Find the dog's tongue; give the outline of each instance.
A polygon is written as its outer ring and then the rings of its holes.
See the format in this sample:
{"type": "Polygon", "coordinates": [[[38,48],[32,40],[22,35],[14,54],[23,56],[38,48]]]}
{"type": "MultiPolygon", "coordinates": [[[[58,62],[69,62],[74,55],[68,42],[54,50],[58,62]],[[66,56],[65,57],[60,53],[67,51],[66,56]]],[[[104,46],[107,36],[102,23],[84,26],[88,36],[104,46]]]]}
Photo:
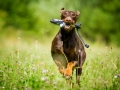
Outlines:
{"type": "Polygon", "coordinates": [[[70,25],[65,25],[66,30],[67,29],[70,28],[70,25]]]}

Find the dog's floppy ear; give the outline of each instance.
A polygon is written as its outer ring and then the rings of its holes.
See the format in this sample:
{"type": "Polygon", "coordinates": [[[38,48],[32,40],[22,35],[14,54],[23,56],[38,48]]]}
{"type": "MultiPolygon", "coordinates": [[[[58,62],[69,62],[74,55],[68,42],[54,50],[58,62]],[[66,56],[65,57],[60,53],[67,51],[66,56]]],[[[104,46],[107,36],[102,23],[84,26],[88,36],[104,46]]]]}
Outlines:
{"type": "Polygon", "coordinates": [[[77,11],[76,14],[78,17],[80,15],[80,11],[77,11]]]}
{"type": "Polygon", "coordinates": [[[65,11],[64,8],[64,6],[61,10],[61,14],[62,13],[65,11]]]}

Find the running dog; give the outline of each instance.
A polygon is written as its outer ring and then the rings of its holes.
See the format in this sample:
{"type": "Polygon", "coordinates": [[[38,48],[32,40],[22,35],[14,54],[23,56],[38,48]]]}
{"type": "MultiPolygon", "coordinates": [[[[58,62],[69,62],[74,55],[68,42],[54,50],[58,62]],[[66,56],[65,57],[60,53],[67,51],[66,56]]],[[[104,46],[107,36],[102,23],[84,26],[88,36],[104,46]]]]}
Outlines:
{"type": "Polygon", "coordinates": [[[67,10],[66,11],[63,7],[61,10],[61,20],[63,20],[65,24],[65,26],[61,28],[60,29],[56,36],[55,37],[52,42],[51,51],[52,57],[59,69],[59,72],[65,76],[66,78],[70,78],[73,73],[74,67],[76,70],[76,83],[79,84],[80,82],[80,76],[82,73],[82,67],[86,58],[86,54],[83,43],[82,42],[78,36],[75,30],[74,24],[75,24],[77,20],[79,15],[80,15],[80,12],[79,11],[75,12],[67,10]]]}

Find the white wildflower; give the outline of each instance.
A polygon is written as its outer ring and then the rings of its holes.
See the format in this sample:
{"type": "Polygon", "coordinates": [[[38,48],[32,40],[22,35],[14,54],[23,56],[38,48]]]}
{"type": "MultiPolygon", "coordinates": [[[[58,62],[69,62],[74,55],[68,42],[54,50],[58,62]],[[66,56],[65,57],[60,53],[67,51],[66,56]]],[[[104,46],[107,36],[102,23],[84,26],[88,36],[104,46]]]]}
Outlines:
{"type": "Polygon", "coordinates": [[[57,81],[54,80],[53,83],[54,85],[57,84],[57,81]]]}
{"type": "Polygon", "coordinates": [[[114,78],[115,78],[119,77],[115,75],[114,78]]]}
{"type": "Polygon", "coordinates": [[[46,84],[50,84],[50,81],[48,80],[47,79],[46,84]]]}
{"type": "Polygon", "coordinates": [[[44,70],[46,69],[42,70],[42,73],[45,74],[49,71],[48,70],[44,70]]]}
{"type": "Polygon", "coordinates": [[[45,78],[43,77],[41,77],[41,81],[45,81],[45,78]]]}

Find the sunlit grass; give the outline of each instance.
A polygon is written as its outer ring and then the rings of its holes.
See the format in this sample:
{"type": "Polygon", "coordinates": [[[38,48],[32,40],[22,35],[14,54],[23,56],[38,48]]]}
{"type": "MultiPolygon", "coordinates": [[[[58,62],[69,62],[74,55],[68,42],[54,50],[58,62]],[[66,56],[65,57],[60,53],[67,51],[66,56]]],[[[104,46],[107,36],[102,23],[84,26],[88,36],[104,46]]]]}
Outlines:
{"type": "MultiPolygon", "coordinates": [[[[49,90],[69,90],[72,88],[71,87],[62,76],[59,72],[56,66],[51,57],[50,50],[50,44],[48,45],[43,45],[38,42],[40,41],[36,41],[31,44],[27,44],[23,42],[22,42],[20,38],[16,39],[16,44],[11,47],[12,46],[5,46],[0,48],[0,90],[49,90]]],[[[95,47],[93,46],[89,48],[91,49],[86,49],[87,55],[86,61],[83,67],[83,72],[81,78],[81,85],[79,88],[78,86],[74,84],[73,89],[74,90],[80,90],[78,89],[85,90],[119,90],[120,88],[120,66],[119,59],[120,61],[119,53],[119,49],[112,47],[95,47]]],[[[74,72],[73,79],[72,83],[73,81],[75,84],[75,74],[74,72]]]]}

